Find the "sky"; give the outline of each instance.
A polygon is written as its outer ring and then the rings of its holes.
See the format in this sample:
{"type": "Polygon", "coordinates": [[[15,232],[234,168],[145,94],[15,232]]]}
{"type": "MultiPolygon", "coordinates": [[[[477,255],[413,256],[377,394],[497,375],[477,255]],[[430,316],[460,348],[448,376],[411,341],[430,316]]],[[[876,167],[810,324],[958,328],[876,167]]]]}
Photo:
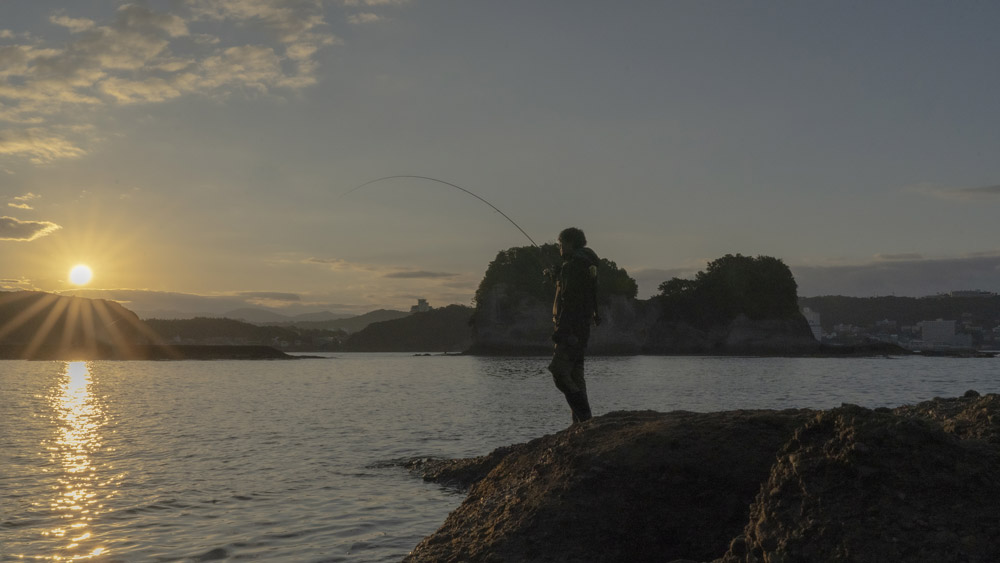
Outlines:
{"type": "Polygon", "coordinates": [[[381,308],[406,309],[423,297],[433,306],[469,304],[489,262],[502,250],[531,243],[516,227],[478,199],[434,181],[399,178],[355,187],[394,174],[427,176],[462,186],[498,207],[539,244],[553,241],[564,226],[583,228],[594,251],[629,271],[646,298],[671,277],[688,278],[724,254],[777,256],[791,268],[802,295],[921,296],[957,290],[1000,291],[1000,33],[1000,4],[991,2],[611,2],[581,1],[281,0],[51,1],[0,1],[0,280],[0,289],[62,292],[117,300],[141,314],[215,313],[246,306],[270,307],[288,314],[324,310],[354,315],[381,308]],[[94,271],[89,284],[74,286],[68,271],[81,262],[94,271]]]}

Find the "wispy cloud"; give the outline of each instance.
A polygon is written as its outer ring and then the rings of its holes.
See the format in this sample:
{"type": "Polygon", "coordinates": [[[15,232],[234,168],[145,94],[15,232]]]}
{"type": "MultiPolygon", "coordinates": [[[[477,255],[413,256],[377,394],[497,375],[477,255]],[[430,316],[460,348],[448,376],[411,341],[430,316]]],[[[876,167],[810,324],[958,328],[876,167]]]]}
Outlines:
{"type": "Polygon", "coordinates": [[[416,271],[405,271],[391,272],[383,275],[384,278],[397,279],[436,279],[457,277],[460,274],[441,272],[434,272],[418,270],[416,271]]]}
{"type": "Polygon", "coordinates": [[[33,207],[27,204],[23,203],[18,203],[10,202],[9,201],[8,206],[12,208],[24,210],[31,210],[34,208],[33,207]]]}
{"type": "Polygon", "coordinates": [[[366,12],[354,14],[348,16],[348,22],[354,25],[359,25],[375,23],[383,19],[377,14],[366,12]]]}
{"type": "Polygon", "coordinates": [[[12,217],[0,217],[0,240],[15,241],[31,241],[49,234],[61,228],[60,226],[54,223],[46,221],[22,221],[12,217]]]}
{"type": "Polygon", "coordinates": [[[67,28],[72,32],[77,33],[93,29],[97,24],[92,20],[84,18],[72,18],[61,14],[51,15],[49,19],[51,23],[67,28]]]}
{"type": "MultiPolygon", "coordinates": [[[[277,89],[300,89],[316,83],[318,50],[340,42],[326,27],[320,0],[187,0],[168,12],[158,12],[141,3],[121,5],[109,22],[69,17],[60,11],[50,16],[49,23],[70,30],[70,39],[62,45],[41,45],[36,38],[24,38],[21,44],[0,46],[0,97],[0,122],[11,124],[0,131],[0,155],[22,156],[38,164],[86,154],[88,137],[75,138],[67,124],[85,122],[94,117],[93,112],[118,105],[165,102],[186,95],[227,96],[237,92],[269,93],[277,89]],[[192,33],[192,29],[203,27],[217,34],[220,26],[268,31],[268,35],[250,43],[244,38],[253,34],[234,34],[241,42],[211,33],[192,33]]],[[[6,33],[5,39],[14,39],[16,34],[6,33]]]]}
{"type": "Polygon", "coordinates": [[[978,289],[996,291],[1000,269],[1000,252],[990,251],[976,253],[961,257],[879,260],[863,264],[824,266],[790,266],[799,287],[799,296],[840,295],[869,297],[875,295],[924,296],[959,290],[978,289]]]}
{"type": "Polygon", "coordinates": [[[990,200],[988,199],[1000,198],[1000,185],[994,185],[978,187],[952,188],[945,188],[926,185],[908,187],[904,190],[935,198],[968,202],[990,200]]]}
{"type": "Polygon", "coordinates": [[[409,0],[344,0],[344,5],[350,7],[358,7],[365,6],[369,7],[384,6],[401,6],[409,3],[409,0]]]}
{"type": "Polygon", "coordinates": [[[77,158],[84,155],[85,151],[71,140],[62,134],[48,129],[35,127],[24,129],[12,129],[0,132],[0,155],[11,155],[26,156],[31,162],[39,164],[58,159],[77,158]]]}
{"type": "Polygon", "coordinates": [[[898,254],[875,254],[874,259],[882,261],[903,261],[922,260],[924,255],[917,253],[900,253],[898,254]]]}
{"type": "Polygon", "coordinates": [[[311,257],[304,259],[302,263],[323,266],[336,271],[374,271],[378,268],[367,264],[352,262],[343,259],[335,258],[325,258],[311,257]]]}
{"type": "Polygon", "coordinates": [[[300,302],[302,299],[300,295],[295,293],[269,292],[240,292],[238,295],[245,298],[255,300],[261,300],[283,302],[300,302]]]}

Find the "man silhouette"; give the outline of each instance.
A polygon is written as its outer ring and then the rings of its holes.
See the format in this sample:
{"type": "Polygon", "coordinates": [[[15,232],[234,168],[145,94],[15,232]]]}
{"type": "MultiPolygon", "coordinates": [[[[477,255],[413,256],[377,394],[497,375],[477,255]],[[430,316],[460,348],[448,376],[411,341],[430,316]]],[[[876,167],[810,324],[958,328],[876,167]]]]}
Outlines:
{"type": "Polygon", "coordinates": [[[556,386],[564,395],[571,409],[573,423],[586,421],[592,417],[584,374],[584,359],[592,321],[599,324],[600,320],[597,314],[597,268],[600,261],[596,254],[586,246],[587,240],[582,230],[573,227],[562,230],[558,238],[560,254],[563,260],[554,275],[556,283],[556,294],[553,305],[554,332],[552,338],[555,344],[553,358],[548,368],[552,375],[556,386]]]}

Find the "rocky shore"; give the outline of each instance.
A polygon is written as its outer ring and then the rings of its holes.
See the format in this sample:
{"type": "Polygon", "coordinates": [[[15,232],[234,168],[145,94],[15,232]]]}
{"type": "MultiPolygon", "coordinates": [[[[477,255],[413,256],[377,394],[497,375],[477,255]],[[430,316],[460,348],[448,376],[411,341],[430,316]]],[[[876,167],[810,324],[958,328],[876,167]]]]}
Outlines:
{"type": "Polygon", "coordinates": [[[468,489],[468,496],[435,533],[424,539],[404,561],[411,562],[527,562],[616,561],[751,563],[844,561],[861,562],[988,562],[1000,560],[1000,509],[1000,395],[984,395],[971,391],[959,398],[937,399],[916,405],[874,410],[848,405],[828,410],[765,410],[704,413],[614,412],[527,443],[504,447],[479,458],[460,460],[411,460],[407,466],[428,480],[468,489]]]}

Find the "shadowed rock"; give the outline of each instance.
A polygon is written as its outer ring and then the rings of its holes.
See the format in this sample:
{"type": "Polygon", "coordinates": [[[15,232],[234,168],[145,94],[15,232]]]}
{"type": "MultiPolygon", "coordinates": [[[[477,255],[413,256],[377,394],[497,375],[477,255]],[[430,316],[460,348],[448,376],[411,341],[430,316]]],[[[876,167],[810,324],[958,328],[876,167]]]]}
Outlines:
{"type": "Polygon", "coordinates": [[[622,412],[609,414],[559,433],[504,449],[466,463],[431,464],[428,475],[454,483],[489,473],[473,484],[466,500],[450,515],[440,530],[420,543],[406,561],[668,561],[682,557],[710,558],[719,556],[745,524],[747,508],[773,463],[774,453],[813,412],[793,409],[789,411],[744,411],[702,414],[683,412],[622,412]]]}
{"type": "Polygon", "coordinates": [[[714,561],[718,563],[849,561],[1000,561],[1000,544],[995,541],[1000,519],[994,500],[1000,495],[1000,396],[969,393],[958,399],[937,399],[913,406],[872,410],[847,405],[826,411],[797,410],[696,413],[617,412],[523,444],[509,446],[472,460],[423,460],[410,465],[431,480],[470,487],[468,496],[438,531],[424,539],[404,561],[593,561],[714,561]]]}

